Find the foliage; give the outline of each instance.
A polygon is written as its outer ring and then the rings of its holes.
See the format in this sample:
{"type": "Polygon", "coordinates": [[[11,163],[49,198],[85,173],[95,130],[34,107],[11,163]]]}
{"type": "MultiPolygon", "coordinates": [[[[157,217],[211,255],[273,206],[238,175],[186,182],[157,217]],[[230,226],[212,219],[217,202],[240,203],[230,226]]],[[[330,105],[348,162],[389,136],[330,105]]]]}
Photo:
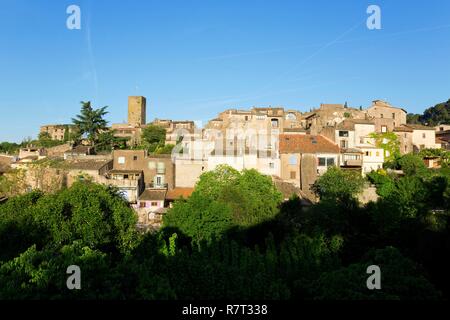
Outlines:
{"type": "Polygon", "coordinates": [[[423,114],[420,118],[420,122],[427,125],[431,126],[435,126],[441,124],[445,124],[450,123],[450,98],[447,102],[443,102],[436,105],[425,110],[423,114]]]}
{"type": "Polygon", "coordinates": [[[407,176],[413,176],[413,175],[426,173],[426,167],[421,157],[417,155],[411,154],[406,154],[400,158],[398,162],[400,166],[400,167],[407,176]]]}
{"type": "Polygon", "coordinates": [[[19,150],[21,146],[19,145],[21,144],[6,142],[1,142],[0,145],[0,153],[14,154],[18,153],[19,150]]]}
{"type": "Polygon", "coordinates": [[[185,201],[177,202],[164,218],[164,226],[172,228],[177,228],[187,235],[196,240],[210,239],[214,236],[218,237],[233,227],[247,227],[262,223],[275,217],[278,212],[278,206],[281,202],[283,196],[277,190],[269,177],[263,176],[255,170],[246,170],[239,172],[229,166],[221,165],[214,170],[202,174],[191,197],[185,201]]]}
{"type": "Polygon", "coordinates": [[[323,175],[318,178],[312,187],[313,192],[322,199],[326,200],[329,199],[337,199],[354,198],[361,192],[364,185],[364,180],[358,172],[347,170],[343,170],[332,165],[323,175]]]}
{"type": "Polygon", "coordinates": [[[379,133],[373,132],[369,136],[375,140],[375,146],[384,150],[384,156],[385,162],[391,162],[395,160],[400,157],[400,143],[396,134],[392,132],[379,133]]]}
{"type": "Polygon", "coordinates": [[[142,142],[144,146],[144,148],[148,150],[149,152],[153,152],[159,147],[163,147],[165,142],[166,135],[166,131],[163,127],[156,125],[149,124],[143,129],[142,134],[142,142]]]}
{"type": "Polygon", "coordinates": [[[157,154],[171,154],[173,149],[174,149],[175,145],[171,144],[166,144],[162,146],[158,146],[155,150],[154,153],[157,154]]]}
{"type": "Polygon", "coordinates": [[[372,250],[365,256],[361,262],[349,265],[338,270],[324,273],[315,284],[315,289],[316,299],[325,300],[436,300],[441,298],[441,293],[435,289],[427,279],[422,275],[422,271],[415,262],[403,256],[396,248],[391,247],[387,247],[383,249],[372,250]],[[366,281],[368,276],[366,272],[367,267],[373,265],[380,266],[382,290],[368,290],[366,286],[366,281]]]}
{"type": "Polygon", "coordinates": [[[440,158],[441,162],[441,164],[448,164],[450,160],[450,152],[446,150],[438,148],[427,148],[419,151],[418,156],[420,156],[422,159],[428,157],[436,157],[440,158]]]}
{"type": "Polygon", "coordinates": [[[450,99],[446,102],[439,103],[432,107],[427,108],[422,115],[418,114],[407,114],[407,123],[416,124],[421,124],[431,126],[435,126],[441,124],[446,124],[450,123],[450,99]]]}
{"type": "Polygon", "coordinates": [[[96,147],[96,151],[110,151],[114,149],[126,149],[129,138],[118,137],[114,134],[116,134],[116,130],[109,130],[99,133],[97,142],[95,146],[96,147]]]}
{"type": "Polygon", "coordinates": [[[81,102],[82,105],[81,110],[79,115],[72,119],[72,121],[81,136],[86,136],[92,145],[94,145],[98,138],[99,133],[107,129],[107,122],[103,117],[108,113],[106,110],[107,106],[102,107],[98,109],[93,109],[90,100],[86,102],[81,102]]]}
{"type": "Polygon", "coordinates": [[[407,116],[407,123],[410,124],[421,124],[420,117],[422,116],[419,114],[408,113],[407,116]]]}
{"type": "Polygon", "coordinates": [[[367,178],[377,187],[377,194],[382,197],[385,198],[390,195],[393,191],[395,186],[395,178],[391,175],[390,175],[383,169],[381,169],[367,174],[367,178]]]}
{"type": "MultiPolygon", "coordinates": [[[[47,194],[37,191],[14,197],[0,206],[0,299],[227,299],[360,300],[365,299],[400,300],[448,299],[450,295],[449,262],[450,244],[450,169],[430,170],[421,175],[396,176],[381,170],[369,174],[367,178],[379,188],[380,200],[362,206],[354,198],[352,188],[344,189],[344,195],[323,197],[318,203],[305,209],[297,197],[279,206],[281,200],[270,179],[251,170],[240,172],[224,166],[202,175],[196,190],[189,199],[177,201],[164,219],[164,229],[140,235],[135,229],[136,215],[115,189],[87,182],[77,182],[70,188],[47,194]],[[66,267],[73,264],[81,266],[83,291],[66,289],[66,267]],[[366,284],[369,275],[366,271],[369,264],[381,267],[381,290],[368,290],[366,284]]],[[[348,184],[347,177],[334,180],[338,186],[348,184]]]]}
{"type": "Polygon", "coordinates": [[[0,177],[0,195],[9,196],[9,197],[21,194],[25,192],[28,188],[28,184],[26,180],[26,172],[22,169],[16,169],[8,172],[4,175],[0,177]]]}

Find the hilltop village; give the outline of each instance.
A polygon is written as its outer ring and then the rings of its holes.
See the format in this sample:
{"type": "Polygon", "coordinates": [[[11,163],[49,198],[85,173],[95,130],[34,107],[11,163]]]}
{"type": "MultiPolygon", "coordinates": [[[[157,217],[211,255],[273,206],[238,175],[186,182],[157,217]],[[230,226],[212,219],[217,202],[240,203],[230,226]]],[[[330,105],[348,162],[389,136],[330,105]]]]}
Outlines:
{"type": "MultiPolygon", "coordinates": [[[[331,166],[357,171],[363,176],[372,171],[383,168],[383,164],[391,157],[388,146],[390,137],[395,135],[401,155],[426,149],[446,148],[449,128],[407,124],[407,110],[377,99],[367,108],[353,108],[343,104],[323,104],[307,113],[280,107],[254,107],[248,110],[227,109],[201,128],[196,127],[195,122],[157,119],[147,123],[147,102],[144,96],[129,96],[128,101],[128,121],[124,124],[112,124],[110,129],[116,137],[126,139],[126,148],[99,153],[86,141],[77,145],[70,142],[47,148],[29,146],[21,149],[17,155],[5,154],[0,155],[0,175],[19,168],[24,174],[24,189],[55,190],[63,186],[70,186],[74,181],[88,179],[98,183],[117,187],[139,216],[139,224],[145,228],[159,225],[162,217],[175,200],[190,197],[201,174],[225,164],[238,170],[253,169],[271,178],[286,200],[296,193],[306,204],[317,200],[310,186],[331,166]],[[158,126],[165,129],[165,145],[176,145],[170,153],[153,153],[137,147],[141,142],[143,132],[148,125],[158,126]]],[[[74,129],[74,125],[42,125],[39,132],[56,141],[67,141],[74,129]]],[[[373,187],[367,186],[361,196],[362,203],[377,198],[373,187]]],[[[426,162],[428,167],[435,167],[440,164],[431,156],[426,162]]]]}

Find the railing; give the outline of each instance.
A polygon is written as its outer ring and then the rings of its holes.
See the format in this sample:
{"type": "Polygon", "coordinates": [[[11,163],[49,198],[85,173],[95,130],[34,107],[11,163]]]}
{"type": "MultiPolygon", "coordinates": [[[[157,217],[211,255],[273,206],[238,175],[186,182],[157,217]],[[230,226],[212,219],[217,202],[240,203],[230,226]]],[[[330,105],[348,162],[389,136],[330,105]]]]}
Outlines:
{"type": "Polygon", "coordinates": [[[151,188],[166,189],[168,188],[168,183],[156,184],[152,182],[147,184],[147,188],[151,188]]]}
{"type": "Polygon", "coordinates": [[[356,159],[353,159],[349,160],[344,160],[344,165],[347,166],[360,166],[362,165],[362,161],[361,159],[355,160],[356,159]]]}

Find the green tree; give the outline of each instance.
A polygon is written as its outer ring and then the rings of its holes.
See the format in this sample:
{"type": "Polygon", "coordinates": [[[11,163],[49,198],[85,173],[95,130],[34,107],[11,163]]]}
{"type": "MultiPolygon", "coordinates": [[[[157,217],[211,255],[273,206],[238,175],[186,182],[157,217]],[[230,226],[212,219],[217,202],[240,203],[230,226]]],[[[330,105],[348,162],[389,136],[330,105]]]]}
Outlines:
{"type": "Polygon", "coordinates": [[[420,118],[420,122],[425,125],[434,126],[441,124],[446,124],[450,123],[450,98],[447,102],[443,102],[436,105],[425,110],[423,114],[420,118]]]}
{"type": "Polygon", "coordinates": [[[173,149],[174,149],[175,145],[171,144],[166,144],[162,146],[158,146],[155,150],[154,153],[157,154],[171,154],[173,149]]]}
{"type": "Polygon", "coordinates": [[[117,137],[116,134],[116,130],[109,130],[99,133],[96,145],[95,146],[97,151],[110,151],[114,149],[125,149],[126,147],[127,142],[130,138],[117,137]]]}
{"type": "Polygon", "coordinates": [[[154,152],[158,147],[160,148],[164,146],[166,137],[166,129],[160,126],[150,124],[145,127],[142,132],[142,139],[144,148],[148,150],[150,152],[154,152]]]}
{"type": "Polygon", "coordinates": [[[247,227],[257,225],[274,218],[279,213],[278,206],[282,201],[282,196],[275,187],[269,177],[260,174],[254,170],[245,170],[241,173],[226,165],[222,165],[211,171],[202,174],[191,197],[187,200],[176,202],[173,208],[164,216],[164,227],[179,228],[185,234],[196,240],[210,239],[214,236],[220,236],[233,227],[247,227]]]}
{"type": "Polygon", "coordinates": [[[72,121],[81,135],[86,137],[90,142],[93,146],[97,140],[99,133],[107,129],[107,122],[103,117],[108,113],[106,110],[107,106],[97,109],[92,109],[90,100],[87,102],[81,102],[82,106],[81,110],[79,115],[72,119],[72,121]]]}
{"type": "Polygon", "coordinates": [[[423,174],[427,172],[427,169],[421,157],[417,155],[411,154],[406,154],[399,159],[398,162],[405,175],[410,176],[412,176],[418,174],[423,174]]]}
{"type": "Polygon", "coordinates": [[[322,274],[316,283],[314,288],[316,299],[329,300],[437,300],[442,298],[442,294],[432,285],[428,279],[423,276],[423,272],[419,266],[413,261],[405,257],[396,248],[388,247],[384,249],[371,250],[361,262],[333,271],[322,274]],[[375,265],[380,267],[381,273],[381,290],[368,290],[366,282],[370,274],[366,273],[367,267],[371,265],[375,265]]]}
{"type": "Polygon", "coordinates": [[[312,187],[312,189],[316,195],[320,197],[321,200],[342,200],[350,198],[355,198],[362,190],[365,181],[359,172],[348,170],[343,170],[332,165],[323,175],[318,178],[312,187]]]}

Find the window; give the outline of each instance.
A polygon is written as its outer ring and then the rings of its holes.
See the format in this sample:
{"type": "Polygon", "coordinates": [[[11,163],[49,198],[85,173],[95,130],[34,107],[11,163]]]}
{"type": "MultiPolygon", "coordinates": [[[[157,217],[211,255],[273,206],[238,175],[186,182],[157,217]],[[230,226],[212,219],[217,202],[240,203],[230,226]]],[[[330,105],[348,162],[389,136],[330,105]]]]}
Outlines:
{"type": "Polygon", "coordinates": [[[376,157],[379,157],[380,155],[379,151],[376,151],[376,157]]]}
{"type": "Polygon", "coordinates": [[[360,144],[364,144],[364,137],[360,137],[360,144]]]}
{"type": "Polygon", "coordinates": [[[384,115],[382,114],[379,116],[382,118],[384,118],[384,115]]]}
{"type": "Polygon", "coordinates": [[[295,155],[290,155],[289,158],[289,164],[292,165],[296,165],[297,163],[297,159],[295,155]]]}
{"type": "Polygon", "coordinates": [[[295,171],[291,171],[290,174],[290,179],[296,179],[296,172],[295,171]]]}
{"type": "Polygon", "coordinates": [[[125,157],[121,156],[122,157],[118,157],[118,163],[121,164],[125,164],[125,157]]]}
{"type": "Polygon", "coordinates": [[[245,121],[248,121],[248,116],[245,116],[245,121]]]}
{"type": "Polygon", "coordinates": [[[344,149],[347,148],[347,141],[343,140],[341,140],[340,143],[340,147],[344,149]]]}
{"type": "Polygon", "coordinates": [[[272,128],[278,128],[278,119],[272,119],[271,122],[272,128]]]}
{"type": "Polygon", "coordinates": [[[395,119],[395,113],[392,113],[392,118],[395,119]]]}
{"type": "Polygon", "coordinates": [[[128,173],[127,175],[126,173],[123,177],[124,179],[128,179],[129,177],[128,173]]]}
{"type": "Polygon", "coordinates": [[[406,153],[407,151],[407,146],[405,144],[404,149],[406,153]]]}
{"type": "Polygon", "coordinates": [[[383,125],[382,127],[381,125],[381,132],[383,133],[387,132],[387,126],[383,125]]]}
{"type": "Polygon", "coordinates": [[[141,208],[144,208],[146,205],[147,204],[143,201],[142,200],[139,204],[140,209],[141,208]]]}
{"type": "Polygon", "coordinates": [[[426,133],[422,133],[422,138],[426,139],[424,138],[426,138],[426,133]]]}
{"type": "Polygon", "coordinates": [[[332,158],[319,157],[318,160],[318,166],[331,166],[335,164],[335,160],[336,159],[332,158]]]}
{"type": "Polygon", "coordinates": [[[152,207],[154,207],[158,206],[158,202],[152,201],[151,204],[152,207]]]}
{"type": "Polygon", "coordinates": [[[348,137],[349,135],[348,131],[339,131],[339,136],[342,137],[348,137]]]}
{"type": "Polygon", "coordinates": [[[269,163],[269,168],[273,169],[274,167],[274,163],[272,162],[269,163]]]}
{"type": "Polygon", "coordinates": [[[137,156],[133,156],[133,160],[136,161],[138,157],[137,156]]]}

